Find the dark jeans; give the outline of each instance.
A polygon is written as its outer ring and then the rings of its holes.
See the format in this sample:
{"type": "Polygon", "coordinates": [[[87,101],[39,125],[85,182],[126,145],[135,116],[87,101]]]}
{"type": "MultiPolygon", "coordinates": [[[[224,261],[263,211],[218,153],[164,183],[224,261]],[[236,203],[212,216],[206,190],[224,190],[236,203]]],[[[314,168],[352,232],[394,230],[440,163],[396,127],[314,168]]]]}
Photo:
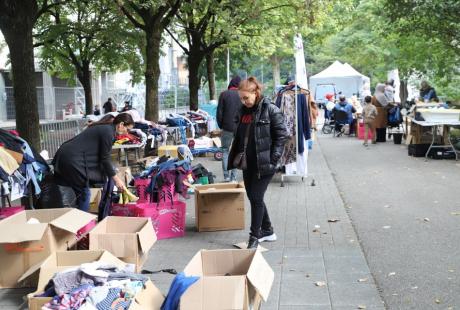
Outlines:
{"type": "Polygon", "coordinates": [[[246,188],[246,192],[251,205],[251,222],[250,233],[252,236],[259,237],[261,229],[267,230],[271,228],[271,223],[266,206],[264,202],[264,196],[268,186],[273,176],[273,174],[262,176],[259,180],[257,172],[246,170],[248,171],[243,171],[244,184],[246,188]]]}
{"type": "Polygon", "coordinates": [[[89,212],[91,194],[90,189],[89,187],[85,187],[81,188],[77,187],[71,187],[74,191],[76,196],[77,208],[82,211],[89,212]]]}

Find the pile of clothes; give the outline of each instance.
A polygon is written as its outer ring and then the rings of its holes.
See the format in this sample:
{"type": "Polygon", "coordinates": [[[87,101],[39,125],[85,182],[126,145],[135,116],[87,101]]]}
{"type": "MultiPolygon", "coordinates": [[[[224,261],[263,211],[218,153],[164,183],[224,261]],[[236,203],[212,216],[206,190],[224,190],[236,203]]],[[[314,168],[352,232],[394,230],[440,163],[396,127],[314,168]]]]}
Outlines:
{"type": "Polygon", "coordinates": [[[133,273],[134,265],[128,264],[123,268],[119,268],[113,265],[101,262],[85,263],[78,267],[72,268],[56,273],[46,286],[43,293],[34,297],[53,297],[53,299],[41,308],[45,310],[77,309],[84,310],[128,309],[136,294],[143,290],[145,282],[150,278],[141,274],[133,273]]]}
{"type": "Polygon", "coordinates": [[[39,195],[41,191],[39,184],[45,173],[50,170],[45,160],[23,139],[14,131],[0,130],[0,196],[6,196],[10,195],[13,200],[29,194],[39,195]],[[32,184],[33,193],[29,193],[28,188],[28,184],[32,184]]]}
{"type": "Polygon", "coordinates": [[[157,202],[160,200],[165,198],[164,195],[168,195],[171,200],[175,193],[179,193],[186,198],[188,197],[188,187],[186,184],[194,182],[190,161],[186,160],[180,160],[176,158],[170,159],[164,156],[143,171],[140,176],[142,178],[150,178],[150,183],[146,190],[150,195],[151,202],[157,202]]]}
{"type": "Polygon", "coordinates": [[[131,144],[140,144],[144,145],[147,141],[147,136],[142,130],[138,129],[130,129],[129,133],[118,135],[116,136],[115,140],[116,140],[114,144],[116,145],[131,144]]]}

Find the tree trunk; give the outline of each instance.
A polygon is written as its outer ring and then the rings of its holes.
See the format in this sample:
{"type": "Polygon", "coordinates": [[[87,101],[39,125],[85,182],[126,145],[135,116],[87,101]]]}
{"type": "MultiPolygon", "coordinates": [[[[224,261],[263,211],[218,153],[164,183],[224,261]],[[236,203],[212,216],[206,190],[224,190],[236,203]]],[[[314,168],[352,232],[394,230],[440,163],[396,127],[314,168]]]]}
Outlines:
{"type": "Polygon", "coordinates": [[[83,87],[85,95],[85,115],[89,115],[93,114],[93,100],[92,96],[91,77],[91,72],[89,68],[89,63],[87,64],[83,64],[83,70],[79,73],[77,75],[78,78],[83,87]]]}
{"type": "Polygon", "coordinates": [[[275,87],[281,84],[280,71],[280,60],[278,56],[272,54],[271,59],[273,70],[273,77],[274,87],[275,87]]]}
{"type": "Polygon", "coordinates": [[[16,23],[5,26],[1,29],[9,48],[13,79],[15,108],[16,114],[16,128],[22,138],[24,139],[37,150],[41,151],[39,128],[39,117],[35,76],[33,42],[32,35],[33,22],[31,21],[33,17],[24,15],[17,18],[16,23]]]}
{"type": "Polygon", "coordinates": [[[216,94],[215,75],[214,60],[214,51],[211,51],[210,53],[206,55],[207,73],[209,92],[209,99],[211,100],[215,100],[217,99],[216,94]]]}
{"type": "Polygon", "coordinates": [[[198,110],[199,101],[198,94],[200,86],[199,73],[199,67],[202,61],[204,56],[198,52],[194,53],[191,53],[188,58],[189,80],[189,93],[190,91],[189,106],[191,111],[195,111],[198,110]]]}
{"type": "Polygon", "coordinates": [[[150,32],[146,31],[146,48],[145,55],[146,69],[145,74],[146,96],[145,119],[150,121],[157,122],[159,117],[159,101],[158,82],[160,75],[159,59],[160,57],[161,29],[155,29],[150,32]]]}

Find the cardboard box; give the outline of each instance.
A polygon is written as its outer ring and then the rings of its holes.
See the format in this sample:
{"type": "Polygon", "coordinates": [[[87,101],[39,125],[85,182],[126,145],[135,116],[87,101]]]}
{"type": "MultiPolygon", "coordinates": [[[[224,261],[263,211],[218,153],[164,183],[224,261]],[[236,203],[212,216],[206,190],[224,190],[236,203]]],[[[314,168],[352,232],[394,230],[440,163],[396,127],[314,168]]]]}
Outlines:
{"type": "Polygon", "coordinates": [[[89,212],[98,214],[98,209],[100,202],[102,198],[102,189],[100,188],[91,188],[90,190],[91,194],[90,201],[90,207],[89,212]]]}
{"type": "Polygon", "coordinates": [[[59,209],[27,210],[16,214],[0,222],[0,288],[25,287],[32,287],[36,285],[37,279],[32,277],[18,283],[19,277],[32,266],[41,262],[49,256],[52,252],[60,250],[66,250],[76,244],[77,240],[76,235],[79,234],[81,229],[96,219],[96,216],[73,208],[63,208],[59,209]],[[32,218],[36,219],[41,223],[33,224],[26,223],[32,218]]]}
{"type": "Polygon", "coordinates": [[[206,310],[232,309],[237,310],[259,309],[262,301],[267,301],[274,279],[274,272],[263,257],[259,251],[251,250],[201,250],[192,259],[184,269],[184,273],[188,276],[200,276],[199,280],[189,287],[181,298],[180,305],[180,310],[193,310],[197,309],[206,310]]]}
{"type": "Polygon", "coordinates": [[[131,169],[130,167],[118,167],[117,170],[117,176],[127,185],[130,183],[133,178],[132,174],[131,169]]]}
{"type": "Polygon", "coordinates": [[[215,183],[217,184],[201,185],[195,187],[195,201],[196,225],[198,232],[207,231],[231,230],[244,229],[245,227],[244,215],[245,217],[244,206],[245,202],[244,198],[245,192],[244,183],[215,183]]]}
{"type": "MultiPolygon", "coordinates": [[[[55,252],[40,264],[34,266],[27,271],[24,277],[28,276],[39,271],[39,280],[37,289],[35,292],[28,294],[28,304],[30,310],[40,310],[42,306],[51,300],[51,297],[33,297],[43,292],[47,284],[56,272],[79,266],[85,263],[89,263],[99,261],[121,267],[126,264],[107,251],[99,250],[95,251],[81,251],[55,252]]],[[[136,295],[134,301],[129,309],[160,309],[162,303],[164,298],[160,291],[154,286],[152,282],[147,281],[143,291],[136,295]]]]}
{"type": "Polygon", "coordinates": [[[172,158],[178,158],[178,145],[163,145],[165,146],[160,146],[158,149],[158,157],[167,156],[171,157],[172,158]]]}
{"type": "Polygon", "coordinates": [[[136,265],[136,271],[140,272],[144,263],[148,256],[149,251],[157,239],[152,223],[150,218],[124,217],[109,216],[99,223],[90,233],[90,250],[106,250],[127,263],[131,263],[136,265]]]}

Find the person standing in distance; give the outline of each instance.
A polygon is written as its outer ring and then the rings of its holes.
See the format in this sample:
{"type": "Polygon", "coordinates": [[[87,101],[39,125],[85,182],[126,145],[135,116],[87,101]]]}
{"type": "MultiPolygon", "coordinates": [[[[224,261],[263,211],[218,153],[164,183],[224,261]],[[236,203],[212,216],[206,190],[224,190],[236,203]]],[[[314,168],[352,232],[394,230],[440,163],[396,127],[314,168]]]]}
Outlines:
{"type": "Polygon", "coordinates": [[[277,165],[282,154],[288,134],[281,111],[267,98],[262,95],[262,86],[255,77],[250,77],[239,84],[239,95],[242,105],[235,119],[236,125],[235,139],[231,146],[228,159],[229,169],[240,167],[243,171],[243,177],[247,195],[251,205],[251,224],[248,248],[253,249],[257,248],[259,242],[268,241],[276,241],[277,237],[274,232],[264,200],[264,195],[271,180],[275,173],[277,165]]]}
{"type": "Polygon", "coordinates": [[[112,101],[112,98],[109,97],[107,101],[103,104],[103,108],[104,114],[106,114],[114,111],[113,110],[114,105],[112,101]]]}
{"type": "Polygon", "coordinates": [[[236,124],[234,121],[236,115],[241,105],[240,98],[238,92],[238,87],[241,81],[239,76],[233,77],[228,86],[228,90],[221,93],[219,97],[217,109],[217,125],[222,129],[221,142],[221,146],[223,153],[222,167],[224,176],[224,182],[235,181],[237,173],[236,169],[228,170],[228,159],[229,149],[234,137],[234,133],[236,129],[236,124]]]}
{"type": "Polygon", "coordinates": [[[117,176],[111,161],[111,151],[116,134],[125,134],[135,125],[131,115],[122,112],[113,119],[110,117],[104,117],[101,121],[93,123],[78,135],[60,146],[53,159],[54,172],[56,181],[59,185],[71,187],[76,194],[78,210],[89,211],[90,197],[90,187],[91,185],[104,183],[107,178],[111,177],[120,192],[126,189],[125,185],[121,179],[117,176]]]}

